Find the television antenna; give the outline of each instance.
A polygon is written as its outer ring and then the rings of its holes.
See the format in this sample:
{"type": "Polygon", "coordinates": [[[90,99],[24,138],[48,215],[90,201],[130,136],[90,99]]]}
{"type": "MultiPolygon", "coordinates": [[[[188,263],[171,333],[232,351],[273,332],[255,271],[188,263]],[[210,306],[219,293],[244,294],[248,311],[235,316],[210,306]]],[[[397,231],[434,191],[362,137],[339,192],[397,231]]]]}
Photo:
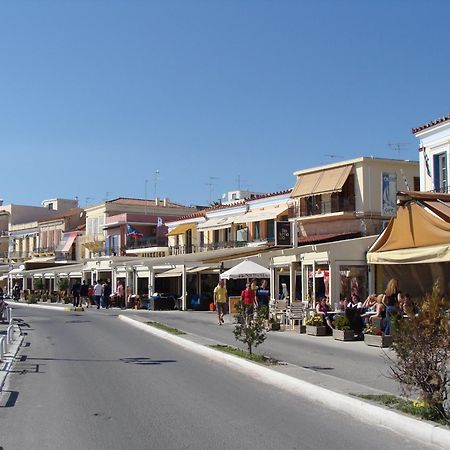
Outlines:
{"type": "Polygon", "coordinates": [[[324,156],[329,158],[332,159],[339,158],[343,158],[343,156],[335,154],[325,154],[324,156]]]}
{"type": "Polygon", "coordinates": [[[87,196],[86,198],[85,196],[85,205],[88,206],[88,205],[91,201],[95,199],[96,198],[87,196]]]}
{"type": "Polygon", "coordinates": [[[388,143],[388,146],[392,149],[397,152],[398,156],[399,159],[400,157],[400,152],[407,149],[408,146],[409,148],[410,143],[408,142],[401,142],[397,143],[388,143]]]}
{"type": "Polygon", "coordinates": [[[209,187],[209,204],[213,203],[212,202],[212,196],[214,188],[216,184],[216,183],[213,182],[213,180],[217,180],[220,178],[218,177],[212,176],[208,176],[209,180],[205,185],[209,187]]]}
{"type": "Polygon", "coordinates": [[[159,181],[159,177],[160,171],[157,169],[154,174],[153,181],[154,179],[154,192],[155,200],[157,197],[157,190],[159,181]]]}

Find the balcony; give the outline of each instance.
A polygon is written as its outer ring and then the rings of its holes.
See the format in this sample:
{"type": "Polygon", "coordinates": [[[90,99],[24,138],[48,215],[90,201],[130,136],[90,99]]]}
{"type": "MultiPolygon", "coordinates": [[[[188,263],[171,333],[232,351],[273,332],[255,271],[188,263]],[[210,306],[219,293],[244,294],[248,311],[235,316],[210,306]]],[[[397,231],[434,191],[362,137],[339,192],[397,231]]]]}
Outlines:
{"type": "Polygon", "coordinates": [[[53,256],[55,253],[55,247],[53,246],[49,246],[51,247],[34,248],[33,251],[33,255],[38,256],[53,256]]]}
{"type": "Polygon", "coordinates": [[[126,248],[129,249],[135,249],[151,247],[158,246],[158,245],[162,246],[166,245],[166,242],[157,242],[163,240],[159,239],[159,240],[155,237],[143,237],[141,238],[135,238],[137,239],[131,238],[127,239],[126,244],[126,248]]]}
{"type": "Polygon", "coordinates": [[[355,196],[343,196],[339,194],[334,194],[336,195],[329,200],[325,201],[319,196],[314,196],[301,198],[299,202],[289,208],[289,218],[298,218],[312,216],[323,215],[342,212],[355,212],[355,196]]]}

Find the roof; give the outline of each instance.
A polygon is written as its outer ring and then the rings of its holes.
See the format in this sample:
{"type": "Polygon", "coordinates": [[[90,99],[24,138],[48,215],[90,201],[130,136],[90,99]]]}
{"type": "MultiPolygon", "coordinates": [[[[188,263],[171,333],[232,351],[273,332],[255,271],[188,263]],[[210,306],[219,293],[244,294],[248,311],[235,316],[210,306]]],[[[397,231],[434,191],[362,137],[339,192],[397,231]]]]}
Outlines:
{"type": "Polygon", "coordinates": [[[106,201],[105,203],[124,204],[128,205],[157,206],[162,206],[180,208],[188,208],[188,206],[183,205],[172,202],[166,199],[158,199],[158,202],[156,202],[156,199],[144,199],[130,198],[120,197],[115,199],[106,201]]]}
{"type": "Polygon", "coordinates": [[[319,243],[323,243],[342,240],[350,239],[360,237],[360,233],[330,233],[326,234],[321,234],[305,236],[298,237],[298,244],[303,245],[319,243]]]}
{"type": "Polygon", "coordinates": [[[73,216],[78,215],[79,215],[84,212],[83,208],[74,207],[76,208],[71,208],[60,214],[44,220],[39,220],[38,222],[40,223],[51,222],[55,220],[62,219],[73,216]]]}
{"type": "Polygon", "coordinates": [[[441,117],[437,119],[433,120],[418,127],[414,128],[412,128],[412,133],[415,134],[419,132],[432,127],[436,125],[441,124],[450,120],[450,113],[449,115],[441,117]]]}

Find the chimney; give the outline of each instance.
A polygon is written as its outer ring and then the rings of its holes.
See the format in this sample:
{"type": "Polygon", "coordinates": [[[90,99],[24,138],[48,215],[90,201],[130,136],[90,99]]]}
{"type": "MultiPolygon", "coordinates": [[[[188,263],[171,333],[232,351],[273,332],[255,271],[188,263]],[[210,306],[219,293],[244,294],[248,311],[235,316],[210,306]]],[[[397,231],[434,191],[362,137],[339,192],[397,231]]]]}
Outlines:
{"type": "Polygon", "coordinates": [[[163,202],[163,206],[166,207],[168,206],[168,200],[169,200],[168,198],[164,198],[163,202]]]}
{"type": "Polygon", "coordinates": [[[159,198],[157,197],[155,197],[155,206],[159,206],[159,198]]]}

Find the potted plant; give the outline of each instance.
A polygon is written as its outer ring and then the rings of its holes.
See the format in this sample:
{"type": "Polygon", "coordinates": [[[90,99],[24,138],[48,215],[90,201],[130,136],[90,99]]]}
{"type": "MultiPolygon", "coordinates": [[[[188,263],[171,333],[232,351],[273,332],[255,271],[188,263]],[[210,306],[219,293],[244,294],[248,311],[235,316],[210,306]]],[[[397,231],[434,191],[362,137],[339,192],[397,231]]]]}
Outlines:
{"type": "Polygon", "coordinates": [[[354,340],[354,330],[351,329],[349,319],[344,315],[339,315],[334,319],[333,326],[334,324],[333,333],[333,338],[336,340],[346,341],[350,341],[354,340]]]}
{"type": "Polygon", "coordinates": [[[384,347],[390,347],[392,344],[392,336],[388,335],[384,335],[380,328],[374,325],[370,325],[365,328],[364,333],[364,340],[365,344],[369,346],[384,347]]]}
{"type": "Polygon", "coordinates": [[[268,322],[269,324],[269,329],[273,331],[279,331],[280,329],[280,323],[277,319],[273,318],[270,318],[268,322]]]}
{"type": "Polygon", "coordinates": [[[327,335],[327,328],[324,324],[322,315],[317,314],[312,316],[305,320],[306,330],[306,334],[316,336],[323,336],[327,335]]]}

